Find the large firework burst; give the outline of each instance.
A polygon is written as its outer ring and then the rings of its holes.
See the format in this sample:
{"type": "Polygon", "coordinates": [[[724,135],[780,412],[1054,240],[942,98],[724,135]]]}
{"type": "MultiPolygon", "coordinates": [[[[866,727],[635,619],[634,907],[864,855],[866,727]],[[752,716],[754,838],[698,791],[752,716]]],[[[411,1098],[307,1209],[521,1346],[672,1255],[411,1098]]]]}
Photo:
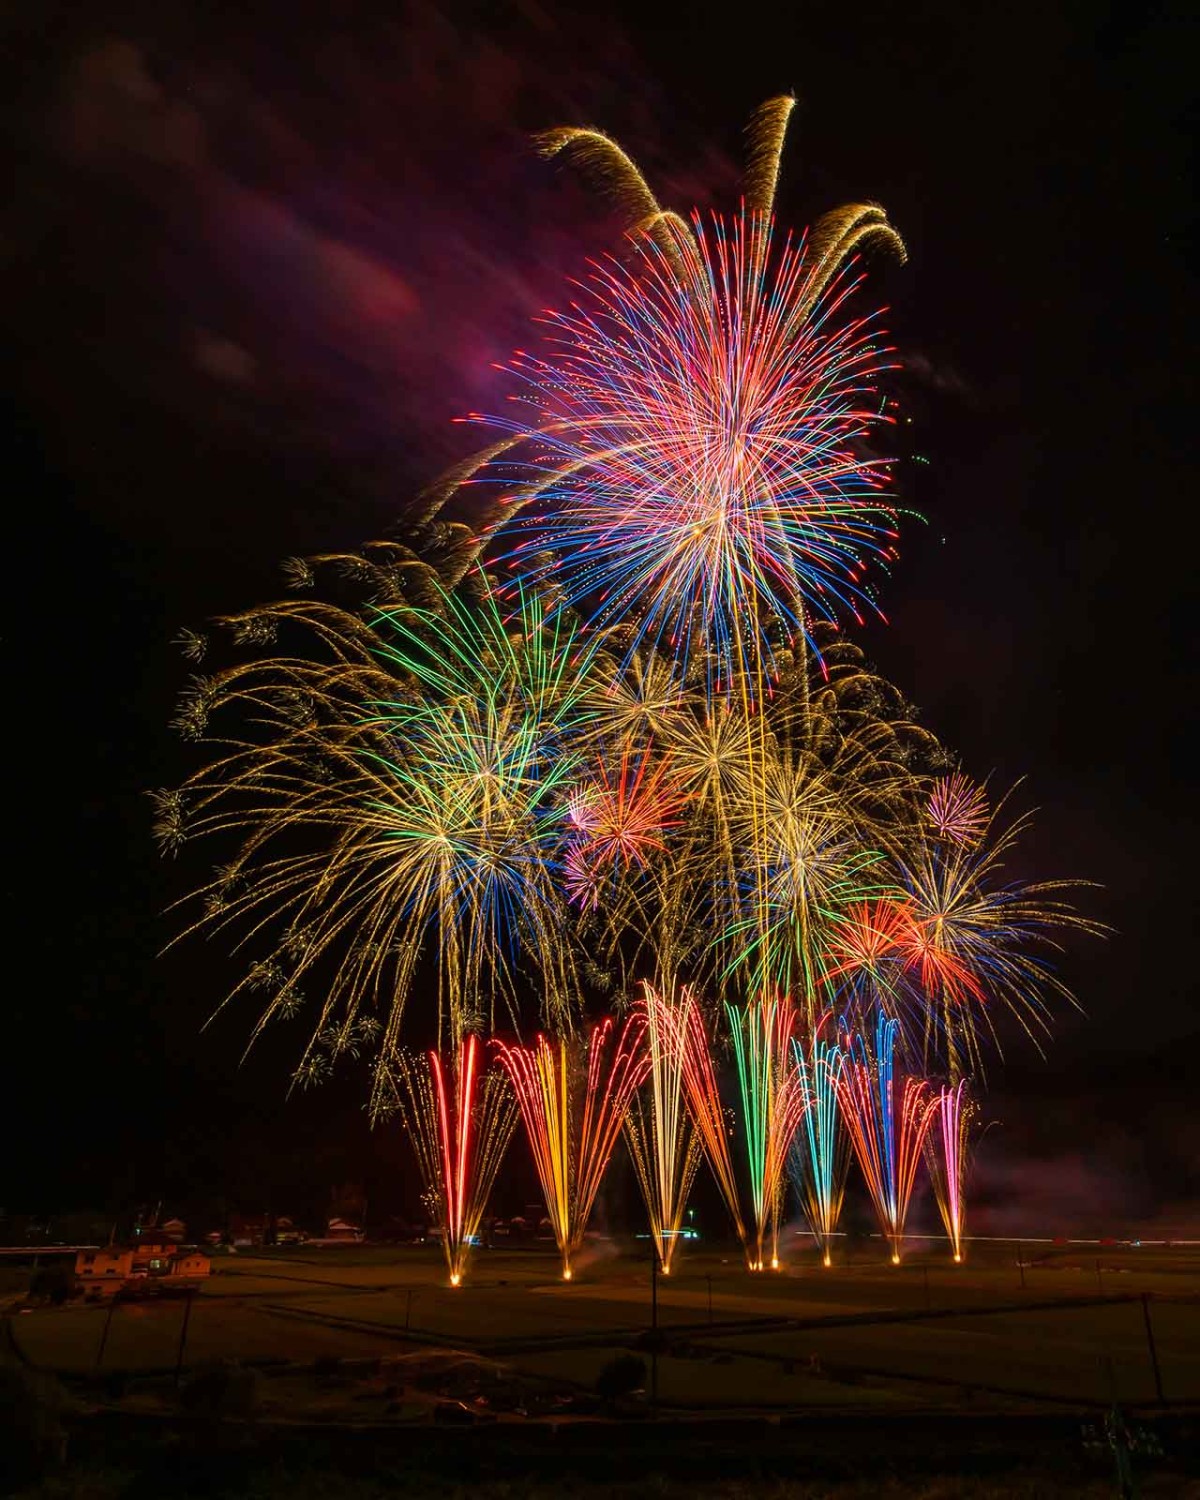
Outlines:
{"type": "Polygon", "coordinates": [[[847,316],[854,278],[822,279],[804,241],[775,240],[771,222],[761,214],[745,213],[731,220],[700,221],[668,251],[649,234],[635,241],[630,258],[603,263],[579,288],[571,311],[549,317],[549,351],[519,357],[514,366],[525,386],[508,417],[483,419],[520,439],[474,478],[501,485],[489,551],[528,581],[553,584],[564,604],[580,610],[594,627],[622,627],[629,643],[705,669],[709,691],[727,697],[737,682],[751,692],[772,663],[771,634],[804,635],[807,619],[856,616],[873,605],[865,577],[869,562],[887,563],[894,554],[897,513],[886,492],[888,465],[870,454],[868,440],[885,417],[876,387],[891,359],[874,319],[847,316]]]}
{"type": "Polygon", "coordinates": [[[532,597],[505,606],[486,588],[475,601],[435,591],[435,606],[376,610],[367,622],[331,615],[319,619],[334,661],[313,665],[281,659],[232,670],[207,690],[208,713],[228,723],[224,752],[177,794],[189,836],[234,833],[241,846],[208,889],[199,927],[239,929],[243,942],[267,947],[236,990],[266,987],[270,994],[258,1025],[294,1011],[305,988],[323,992],[302,1069],[309,1073],[359,1034],[363,1016],[381,1015],[383,1056],[397,1045],[404,1007],[422,962],[435,967],[441,1018],[452,1038],[488,1019],[493,997],[512,998],[516,963],[525,955],[545,978],[546,1005],[561,1015],[574,1003],[557,870],[567,829],[567,806],[588,740],[594,655],[563,622],[548,622],[532,597]]]}

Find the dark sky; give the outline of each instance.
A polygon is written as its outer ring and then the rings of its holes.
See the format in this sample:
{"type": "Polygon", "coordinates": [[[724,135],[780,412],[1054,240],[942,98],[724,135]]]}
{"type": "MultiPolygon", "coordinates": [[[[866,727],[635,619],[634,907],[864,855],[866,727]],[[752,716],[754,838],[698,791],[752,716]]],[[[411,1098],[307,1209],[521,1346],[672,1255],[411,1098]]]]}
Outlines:
{"type": "Polygon", "coordinates": [[[187,667],[170,641],[180,628],[278,591],[280,558],[377,535],[465,441],[450,419],[496,391],[492,364],[526,336],[527,321],[615,232],[604,205],[528,149],[526,132],[557,123],[597,123],[624,140],[672,204],[733,206],[742,122],[762,97],[790,88],[800,96],[778,210],[793,225],[847,199],[882,201],[909,243],[909,265],[875,272],[907,370],[901,390],[926,456],[906,496],[930,521],[911,528],[869,651],[971,769],[1041,809],[1021,873],[1098,880],[1087,911],[1118,930],[1110,942],[1073,945],[1063,965],[1087,1015],[1062,1015],[1046,1062],[1016,1038],[994,1070],[987,1171],[1118,1217],[1177,1213],[1197,1186],[1195,967],[1183,939],[1194,934],[1193,527],[1195,484],[1193,65],[1198,43],[1184,4],[956,5],[397,6],[219,6],[116,3],[95,19],[31,4],[4,39],[15,185],[0,239],[9,412],[10,628],[6,634],[13,845],[6,1102],[17,1105],[0,1208],[61,1207],[225,1190],[238,1200],[344,1175],[388,1177],[394,1148],[368,1136],[352,1089],[284,1103],[288,1060],[266,1054],[237,1069],[244,1015],[200,1029],[232,971],[194,950],[156,959],[189,873],[157,859],[144,790],[177,780],[188,763],[167,725],[187,667]]]}

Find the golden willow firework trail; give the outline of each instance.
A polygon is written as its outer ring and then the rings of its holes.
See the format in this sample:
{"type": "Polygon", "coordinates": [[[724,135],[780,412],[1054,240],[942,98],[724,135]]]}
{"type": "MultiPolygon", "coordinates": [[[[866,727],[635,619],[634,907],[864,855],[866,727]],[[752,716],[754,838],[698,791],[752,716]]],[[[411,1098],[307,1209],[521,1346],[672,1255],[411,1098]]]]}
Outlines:
{"type": "Polygon", "coordinates": [[[515,1006],[515,964],[523,956],[543,975],[548,1015],[561,1020],[575,1003],[564,901],[556,873],[570,790],[584,766],[599,687],[596,651],[563,619],[550,620],[534,596],[523,593],[502,607],[486,585],[472,597],[451,596],[434,581],[425,587],[431,603],[371,609],[364,620],[319,606],[287,615],[289,628],[303,627],[313,653],[230,670],[204,686],[205,721],[224,724],[223,751],[174,795],[187,837],[234,834],[241,844],[206,891],[197,929],[240,929],[243,942],[262,951],[235,992],[266,988],[268,999],[257,1029],[299,1010],[309,989],[322,993],[299,1076],[317,1077],[332,1058],[362,1043],[361,1026],[382,1012],[381,1056],[398,1046],[404,1009],[422,960],[435,966],[440,1021],[453,1042],[470,1026],[488,1022],[496,1000],[515,1006]]]}
{"type": "Polygon", "coordinates": [[[634,1100],[627,1119],[627,1138],[648,1215],[650,1231],[662,1274],[669,1274],[683,1224],[687,1201],[701,1155],[701,1144],[687,1111],[681,1031],[689,996],[660,990],[646,982],[634,1013],[644,1022],[648,1064],[646,1084],[634,1100]]]}
{"type": "Polygon", "coordinates": [[[649,1061],[644,1044],[645,1020],[635,1014],[617,1037],[611,1017],[593,1028],[586,1051],[586,1067],[581,1070],[575,1061],[573,1045],[564,1039],[553,1043],[540,1036],[533,1048],[496,1043],[498,1058],[512,1082],[562,1262],[563,1280],[572,1280],[572,1259],[580,1247],[599,1188],[649,1061]]]}
{"type": "Polygon", "coordinates": [[[516,1123],[516,1108],[500,1074],[487,1071],[483,1045],[475,1035],[467,1035],[462,1040],[449,1066],[433,1050],[416,1059],[400,1053],[392,1061],[390,1073],[394,1101],[415,1147],[427,1192],[436,1206],[451,1287],[461,1285],[471,1246],[475,1243],[492,1185],[516,1123]]]}

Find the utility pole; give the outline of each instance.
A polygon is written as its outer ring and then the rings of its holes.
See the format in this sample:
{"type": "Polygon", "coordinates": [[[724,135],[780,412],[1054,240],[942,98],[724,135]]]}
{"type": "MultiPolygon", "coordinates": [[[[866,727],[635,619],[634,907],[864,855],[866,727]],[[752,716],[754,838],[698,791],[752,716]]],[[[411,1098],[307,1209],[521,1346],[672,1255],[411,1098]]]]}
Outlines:
{"type": "Polygon", "coordinates": [[[97,1371],[101,1366],[109,1334],[110,1325],[116,1308],[117,1298],[117,1293],[115,1289],[109,1296],[109,1303],[95,1360],[95,1367],[97,1371]]]}
{"type": "Polygon", "coordinates": [[[658,1307],[657,1298],[659,1270],[657,1248],[652,1243],[651,1262],[652,1323],[651,1336],[651,1407],[656,1410],[658,1395],[658,1307]]]}
{"type": "Polygon", "coordinates": [[[1150,1294],[1143,1291],[1141,1299],[1146,1335],[1153,1371],[1157,1400],[1160,1405],[1165,1402],[1160,1366],[1158,1359],[1149,1306],[1150,1294]]]}
{"type": "Polygon", "coordinates": [[[186,1297],[177,1355],[177,1360],[175,1374],[175,1383],[178,1388],[181,1381],[186,1343],[194,1293],[189,1290],[186,1297]]]}

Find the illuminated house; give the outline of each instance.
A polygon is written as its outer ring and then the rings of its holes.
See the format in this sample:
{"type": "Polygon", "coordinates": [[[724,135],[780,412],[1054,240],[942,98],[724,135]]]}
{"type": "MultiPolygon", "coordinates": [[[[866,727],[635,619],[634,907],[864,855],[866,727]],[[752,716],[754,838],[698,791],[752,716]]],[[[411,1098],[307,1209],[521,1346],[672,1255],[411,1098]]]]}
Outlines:
{"type": "Polygon", "coordinates": [[[155,1232],[145,1236],[133,1246],[79,1250],[76,1255],[75,1268],[76,1285],[87,1300],[96,1300],[128,1288],[142,1290],[183,1290],[195,1288],[210,1274],[211,1264],[208,1256],[197,1250],[184,1250],[155,1232]]]}
{"type": "Polygon", "coordinates": [[[81,1249],[76,1253],[75,1268],[76,1284],[87,1298],[91,1300],[116,1293],[130,1278],[132,1273],[133,1251],[126,1247],[110,1246],[96,1249],[81,1249]]]}

